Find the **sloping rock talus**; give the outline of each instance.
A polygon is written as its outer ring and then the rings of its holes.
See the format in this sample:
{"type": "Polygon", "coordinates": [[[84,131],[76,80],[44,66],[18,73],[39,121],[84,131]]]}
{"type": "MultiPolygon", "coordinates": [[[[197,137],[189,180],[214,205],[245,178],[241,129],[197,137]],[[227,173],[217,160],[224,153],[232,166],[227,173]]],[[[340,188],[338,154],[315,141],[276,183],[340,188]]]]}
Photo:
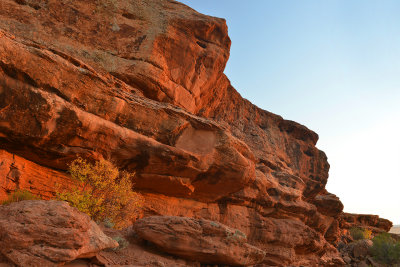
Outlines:
{"type": "Polygon", "coordinates": [[[135,230],[140,237],[153,243],[165,251],[175,255],[205,263],[215,263],[242,266],[253,265],[262,262],[265,256],[265,252],[255,247],[248,244],[245,234],[237,230],[228,227],[217,222],[201,219],[195,219],[182,217],[166,216],[151,216],[140,220],[135,223],[135,230]]]}
{"type": "Polygon", "coordinates": [[[326,155],[315,147],[319,136],[305,127],[258,108],[240,96],[223,73],[229,55],[230,41],[225,20],[200,14],[179,2],[168,0],[149,0],[127,1],[97,0],[78,1],[60,0],[1,0],[0,5],[0,147],[7,159],[0,169],[0,182],[2,195],[19,187],[8,173],[12,163],[24,162],[29,166],[39,166],[40,175],[33,175],[35,193],[50,197],[52,184],[63,181],[68,163],[78,156],[94,159],[105,157],[113,160],[121,168],[136,172],[134,185],[146,198],[145,215],[181,216],[216,221],[242,232],[247,236],[247,243],[266,252],[263,263],[276,266],[299,265],[339,265],[343,263],[335,247],[341,234],[341,217],[343,206],[338,197],[325,190],[329,168],[326,155]],[[49,174],[54,174],[54,179],[45,187],[37,184],[49,174]]]}
{"type": "Polygon", "coordinates": [[[71,261],[77,258],[87,257],[91,257],[102,249],[118,247],[118,243],[114,240],[106,236],[94,222],[86,215],[71,207],[65,202],[53,201],[34,200],[30,201],[22,201],[0,206],[0,254],[11,262],[19,266],[58,266],[63,263],[71,261]]]}

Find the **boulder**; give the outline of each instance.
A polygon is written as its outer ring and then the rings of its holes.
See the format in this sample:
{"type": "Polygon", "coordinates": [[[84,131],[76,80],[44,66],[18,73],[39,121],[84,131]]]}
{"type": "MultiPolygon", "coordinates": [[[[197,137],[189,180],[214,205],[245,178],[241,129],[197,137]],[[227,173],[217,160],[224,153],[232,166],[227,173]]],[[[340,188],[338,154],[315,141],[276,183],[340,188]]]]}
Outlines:
{"type": "Polygon", "coordinates": [[[352,260],[349,256],[345,255],[344,257],[343,255],[343,259],[346,264],[350,264],[352,261],[352,260]]]}
{"type": "Polygon", "coordinates": [[[165,252],[195,261],[203,263],[247,266],[256,264],[262,262],[265,256],[265,252],[247,243],[246,235],[237,229],[233,229],[217,222],[201,219],[196,219],[183,217],[167,216],[151,216],[137,221],[134,227],[135,230],[140,237],[156,245],[165,252]]]}
{"type": "Polygon", "coordinates": [[[366,239],[362,240],[359,240],[355,242],[353,248],[352,247],[353,256],[356,258],[360,258],[364,259],[368,256],[370,248],[371,248],[373,244],[372,240],[366,239]]]}
{"type": "Polygon", "coordinates": [[[370,266],[366,261],[362,261],[356,264],[358,265],[355,266],[360,267],[369,267],[370,266]]]}
{"type": "Polygon", "coordinates": [[[346,244],[342,242],[339,243],[338,249],[340,252],[344,261],[347,265],[345,266],[373,266],[380,267],[381,265],[375,262],[370,254],[370,250],[373,244],[372,240],[366,239],[362,239],[346,244]]]}
{"type": "Polygon", "coordinates": [[[118,247],[118,243],[104,234],[98,226],[87,215],[80,212],[75,208],[70,207],[66,202],[56,201],[32,200],[28,201],[22,201],[0,206],[0,254],[8,260],[18,266],[56,266],[73,260],[79,258],[93,257],[95,254],[104,249],[118,247]]]}

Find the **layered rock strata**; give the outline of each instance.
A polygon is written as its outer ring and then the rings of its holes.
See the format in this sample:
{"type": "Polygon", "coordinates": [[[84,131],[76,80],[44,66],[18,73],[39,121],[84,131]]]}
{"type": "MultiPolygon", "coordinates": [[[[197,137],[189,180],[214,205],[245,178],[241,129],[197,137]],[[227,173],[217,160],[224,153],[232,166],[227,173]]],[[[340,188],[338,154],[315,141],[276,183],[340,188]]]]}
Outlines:
{"type": "Polygon", "coordinates": [[[220,223],[202,219],[198,219],[170,216],[150,216],[136,222],[134,227],[137,234],[142,238],[155,244],[162,250],[174,255],[204,263],[229,265],[236,266],[243,266],[254,265],[262,262],[265,256],[265,252],[247,243],[246,235],[239,230],[230,228],[220,223]]]}
{"type": "Polygon", "coordinates": [[[393,225],[391,221],[381,218],[376,215],[360,214],[342,213],[339,220],[340,224],[340,228],[345,231],[350,229],[354,227],[362,228],[371,230],[374,233],[389,232],[393,225]]]}
{"type": "MultiPolygon", "coordinates": [[[[223,73],[229,55],[230,41],[225,20],[203,15],[176,1],[168,0],[113,1],[107,0],[70,1],[66,0],[1,0],[0,5],[0,115],[0,147],[5,155],[4,166],[11,166],[11,155],[30,166],[38,166],[40,175],[34,174],[31,179],[36,192],[44,196],[51,195],[51,185],[65,180],[65,171],[69,162],[78,156],[94,159],[105,157],[114,160],[120,168],[136,172],[135,187],[146,197],[145,215],[181,216],[216,221],[243,232],[247,237],[247,243],[266,252],[264,263],[277,266],[296,265],[339,265],[343,263],[334,245],[339,241],[343,205],[338,198],[324,189],[328,178],[329,166],[326,155],[315,147],[319,136],[305,127],[258,108],[240,96],[223,73]],[[47,175],[51,176],[49,184],[40,182],[47,175]]],[[[7,174],[0,177],[2,195],[17,188],[28,188],[7,174]]],[[[0,168],[0,173],[5,174],[10,167],[0,168]]],[[[25,168],[28,176],[30,168],[25,168]]]]}
{"type": "Polygon", "coordinates": [[[43,199],[49,199],[53,197],[55,188],[66,188],[71,182],[67,174],[53,169],[41,166],[33,162],[4,150],[0,150],[0,199],[6,199],[7,195],[17,190],[25,190],[29,191],[43,199]]]}

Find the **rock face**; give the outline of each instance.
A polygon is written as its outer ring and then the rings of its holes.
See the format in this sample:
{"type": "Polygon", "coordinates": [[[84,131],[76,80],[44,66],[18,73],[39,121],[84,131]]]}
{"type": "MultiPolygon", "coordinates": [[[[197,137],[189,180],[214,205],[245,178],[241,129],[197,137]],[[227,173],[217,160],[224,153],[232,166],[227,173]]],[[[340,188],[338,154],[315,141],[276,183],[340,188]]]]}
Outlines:
{"type": "Polygon", "coordinates": [[[0,21],[0,27],[34,42],[60,52],[60,56],[72,59],[78,65],[82,64],[72,58],[79,58],[94,65],[101,67],[106,71],[140,89],[146,97],[179,105],[194,114],[204,94],[209,94],[222,74],[229,56],[230,39],[227,34],[227,27],[223,19],[214,18],[200,14],[184,5],[174,1],[143,0],[135,1],[89,0],[90,1],[25,0],[19,1],[7,0],[0,3],[0,15],[8,20],[0,21]]]}
{"type": "Polygon", "coordinates": [[[66,202],[33,200],[31,201],[22,201],[0,206],[0,254],[18,266],[58,266],[63,263],[79,258],[93,256],[102,249],[118,247],[118,243],[104,234],[96,224],[88,216],[69,206],[66,202]]]}
{"type": "Polygon", "coordinates": [[[340,217],[340,228],[343,229],[349,229],[353,227],[367,228],[371,230],[375,233],[378,233],[383,231],[388,232],[389,232],[393,225],[393,223],[387,219],[379,218],[379,216],[375,215],[360,214],[342,213],[340,217]]]}
{"type": "Polygon", "coordinates": [[[128,90],[128,86],[121,83],[120,88],[116,88],[116,81],[110,76],[101,76],[95,72],[89,75],[63,58],[47,50],[25,45],[4,35],[0,40],[1,69],[0,78],[2,85],[0,100],[2,110],[0,118],[3,147],[14,153],[32,159],[41,164],[60,169],[66,169],[69,162],[78,155],[97,158],[101,154],[113,158],[125,169],[138,171],[137,187],[144,189],[153,189],[154,184],[158,184],[157,191],[163,194],[193,198],[206,201],[212,201],[239,190],[250,181],[254,179],[254,158],[248,147],[213,121],[197,117],[180,109],[144,98],[128,90]],[[34,53],[49,53],[46,59],[34,53]],[[54,74],[59,78],[53,79],[54,74]]]}
{"type": "Polygon", "coordinates": [[[53,198],[54,190],[57,186],[67,187],[70,182],[69,178],[65,173],[41,166],[23,158],[12,154],[4,150],[0,150],[0,199],[3,199],[7,197],[7,193],[10,193],[16,190],[27,190],[44,199],[53,198]]]}
{"type": "Polygon", "coordinates": [[[195,219],[182,217],[166,216],[152,216],[139,220],[135,225],[135,230],[140,237],[153,243],[168,253],[204,263],[217,264],[224,264],[238,266],[242,266],[253,265],[262,262],[265,256],[265,252],[247,243],[246,235],[238,230],[230,228],[220,223],[202,219],[195,219]]]}
{"type": "Polygon", "coordinates": [[[65,171],[69,162],[78,156],[94,159],[105,157],[113,160],[121,168],[136,172],[134,185],[146,198],[145,215],[182,216],[219,222],[246,234],[248,243],[266,252],[265,264],[281,266],[294,265],[337,265],[343,263],[334,245],[338,242],[341,232],[341,217],[343,206],[338,198],[325,190],[329,167],[325,154],[316,148],[317,134],[303,126],[258,108],[240,96],[223,73],[229,54],[230,42],[224,20],[203,15],[178,2],[170,0],[149,0],[127,1],[95,0],[80,1],[58,0],[1,0],[0,6],[0,148],[4,156],[0,164],[0,197],[18,188],[28,188],[46,197],[52,196],[55,182],[63,184],[66,180],[65,171]]]}

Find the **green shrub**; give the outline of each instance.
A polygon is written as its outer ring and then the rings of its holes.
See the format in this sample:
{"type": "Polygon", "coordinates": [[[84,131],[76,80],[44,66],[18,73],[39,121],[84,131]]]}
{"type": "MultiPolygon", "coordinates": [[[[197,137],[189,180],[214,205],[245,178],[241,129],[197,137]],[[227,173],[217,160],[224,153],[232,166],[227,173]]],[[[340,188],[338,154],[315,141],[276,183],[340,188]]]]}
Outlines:
{"type": "Polygon", "coordinates": [[[115,228],[121,228],[130,224],[137,218],[143,201],[141,195],[132,190],[133,186],[131,180],[134,175],[126,172],[121,172],[110,162],[105,160],[101,160],[92,164],[81,158],[78,158],[70,164],[69,169],[70,176],[78,183],[72,186],[67,190],[62,190],[58,189],[56,195],[58,199],[66,201],[83,212],[89,215],[93,220],[101,222],[108,220],[110,224],[115,224],[115,228]]]}
{"type": "Polygon", "coordinates": [[[246,239],[246,234],[245,234],[239,230],[235,230],[234,232],[229,231],[225,232],[227,233],[227,237],[225,237],[229,240],[242,241],[246,239]]]}
{"type": "Polygon", "coordinates": [[[387,233],[381,233],[373,238],[372,241],[373,241],[373,245],[371,248],[371,253],[376,260],[382,263],[392,265],[398,263],[400,263],[400,243],[398,240],[397,242],[387,233]]]}
{"type": "Polygon", "coordinates": [[[354,227],[350,229],[350,233],[351,237],[355,240],[367,239],[371,239],[372,233],[372,231],[367,229],[357,228],[359,227],[354,227]]]}
{"type": "Polygon", "coordinates": [[[109,218],[105,218],[104,222],[103,220],[103,225],[107,228],[114,228],[115,226],[115,225],[109,218]]]}
{"type": "Polygon", "coordinates": [[[8,204],[25,200],[36,200],[40,199],[38,196],[34,195],[30,192],[26,190],[16,190],[11,194],[9,195],[7,200],[4,201],[0,204],[8,204]]]}
{"type": "Polygon", "coordinates": [[[120,250],[125,248],[129,246],[129,243],[125,238],[118,236],[112,238],[114,239],[114,240],[118,242],[119,246],[116,248],[111,249],[113,250],[120,250]]]}

